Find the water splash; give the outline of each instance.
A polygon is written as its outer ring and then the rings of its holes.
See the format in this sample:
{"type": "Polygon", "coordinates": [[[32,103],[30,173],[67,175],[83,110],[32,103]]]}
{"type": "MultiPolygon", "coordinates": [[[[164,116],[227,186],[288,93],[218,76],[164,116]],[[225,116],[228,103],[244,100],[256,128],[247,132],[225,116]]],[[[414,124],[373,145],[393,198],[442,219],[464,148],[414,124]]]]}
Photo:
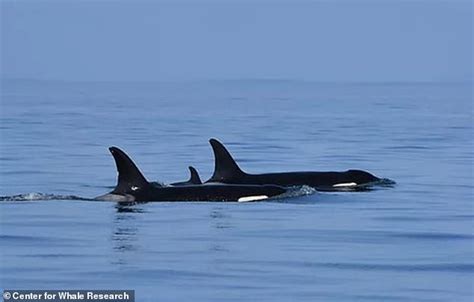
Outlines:
{"type": "Polygon", "coordinates": [[[89,201],[93,200],[93,199],[72,195],[66,195],[48,194],[44,193],[32,192],[33,193],[28,193],[9,196],[0,196],[0,201],[37,201],[60,200],[80,200],[89,201]]]}
{"type": "Polygon", "coordinates": [[[281,199],[294,198],[303,196],[310,195],[317,193],[317,190],[312,187],[304,185],[305,186],[298,186],[290,187],[288,191],[272,199],[281,199]]]}

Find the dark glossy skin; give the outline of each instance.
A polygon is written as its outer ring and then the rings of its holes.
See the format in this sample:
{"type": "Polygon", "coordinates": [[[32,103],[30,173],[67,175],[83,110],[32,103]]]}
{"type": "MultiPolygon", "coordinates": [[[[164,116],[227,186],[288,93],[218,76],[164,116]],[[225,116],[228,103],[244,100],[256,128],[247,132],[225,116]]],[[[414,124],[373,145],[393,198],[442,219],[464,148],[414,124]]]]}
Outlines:
{"type": "Polygon", "coordinates": [[[272,184],[283,186],[298,186],[305,185],[317,188],[320,187],[327,187],[344,183],[350,183],[363,184],[378,181],[378,178],[364,171],[358,170],[351,170],[343,172],[290,172],[278,173],[256,174],[244,174],[239,176],[227,178],[221,178],[220,180],[212,179],[216,181],[229,184],[253,184],[257,185],[272,184]]]}
{"type": "Polygon", "coordinates": [[[133,191],[111,193],[117,195],[128,196],[127,201],[239,201],[239,198],[253,196],[267,196],[268,198],[283,194],[287,191],[282,187],[271,185],[266,185],[262,186],[256,185],[224,185],[220,184],[210,185],[195,185],[172,187],[165,187],[147,186],[139,190],[133,191]]]}
{"type": "Polygon", "coordinates": [[[156,184],[152,184],[148,182],[130,158],[121,150],[115,147],[108,148],[114,158],[118,172],[118,182],[116,187],[112,192],[95,198],[95,200],[105,200],[122,202],[139,201],[239,201],[242,197],[260,196],[273,197],[284,193],[288,190],[282,187],[273,185],[236,185],[214,184],[196,185],[169,187],[160,186],[156,184]]]}
{"type": "Polygon", "coordinates": [[[230,184],[252,184],[257,185],[270,184],[282,186],[300,186],[305,185],[313,187],[317,189],[325,190],[339,184],[352,183],[360,185],[376,182],[381,179],[365,171],[359,170],[350,170],[342,172],[286,172],[280,173],[250,174],[246,173],[241,170],[225,147],[217,140],[211,138],[210,143],[213,149],[215,158],[215,170],[213,176],[206,182],[218,182],[230,184]]]}

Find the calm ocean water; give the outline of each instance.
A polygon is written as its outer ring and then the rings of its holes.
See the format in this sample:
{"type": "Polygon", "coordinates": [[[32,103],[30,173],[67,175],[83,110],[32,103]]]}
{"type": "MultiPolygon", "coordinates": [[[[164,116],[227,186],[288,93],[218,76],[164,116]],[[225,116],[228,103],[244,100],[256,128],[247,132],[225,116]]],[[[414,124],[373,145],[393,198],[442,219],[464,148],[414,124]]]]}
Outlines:
{"type": "Polygon", "coordinates": [[[474,295],[473,174],[473,111],[472,84],[435,83],[431,84],[322,84],[306,82],[250,80],[176,83],[80,83],[29,81],[3,81],[1,111],[0,196],[28,194],[23,201],[1,201],[0,206],[0,288],[47,289],[135,289],[138,301],[472,301],[474,295]],[[213,158],[208,139],[215,136],[226,144],[243,168],[250,172],[363,169],[398,182],[396,187],[356,193],[320,193],[283,200],[242,204],[230,203],[153,203],[124,207],[108,202],[57,200],[37,201],[35,193],[92,197],[111,190],[116,180],[115,166],[107,148],[114,144],[127,151],[149,179],[169,182],[188,179],[187,165],[195,165],[205,180],[212,174],[213,158]]]}

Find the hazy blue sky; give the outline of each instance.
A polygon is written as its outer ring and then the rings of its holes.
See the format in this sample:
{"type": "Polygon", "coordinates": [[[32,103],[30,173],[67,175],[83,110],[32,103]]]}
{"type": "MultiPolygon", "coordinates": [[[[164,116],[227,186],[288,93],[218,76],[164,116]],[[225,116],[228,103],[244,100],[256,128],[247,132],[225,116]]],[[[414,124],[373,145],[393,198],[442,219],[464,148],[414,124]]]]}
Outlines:
{"type": "Polygon", "coordinates": [[[472,43],[472,1],[284,1],[172,1],[74,1],[0,0],[2,5],[1,18],[2,77],[78,80],[174,80],[260,78],[301,79],[323,81],[459,81],[473,80],[472,43]]]}

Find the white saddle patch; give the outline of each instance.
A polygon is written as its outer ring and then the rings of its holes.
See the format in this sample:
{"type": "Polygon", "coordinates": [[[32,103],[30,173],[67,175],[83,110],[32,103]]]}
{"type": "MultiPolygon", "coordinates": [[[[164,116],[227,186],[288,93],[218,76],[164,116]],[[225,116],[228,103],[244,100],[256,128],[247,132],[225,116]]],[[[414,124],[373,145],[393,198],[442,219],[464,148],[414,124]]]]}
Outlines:
{"type": "Polygon", "coordinates": [[[268,199],[268,196],[266,195],[257,195],[255,196],[250,196],[240,197],[238,200],[238,202],[245,202],[256,201],[261,200],[268,199]]]}
{"type": "Polygon", "coordinates": [[[140,188],[136,186],[132,186],[131,189],[132,191],[136,191],[136,190],[140,189],[140,188]]]}
{"type": "Polygon", "coordinates": [[[353,182],[349,182],[351,183],[341,183],[333,185],[333,187],[348,187],[357,186],[357,183],[353,182]]]}

